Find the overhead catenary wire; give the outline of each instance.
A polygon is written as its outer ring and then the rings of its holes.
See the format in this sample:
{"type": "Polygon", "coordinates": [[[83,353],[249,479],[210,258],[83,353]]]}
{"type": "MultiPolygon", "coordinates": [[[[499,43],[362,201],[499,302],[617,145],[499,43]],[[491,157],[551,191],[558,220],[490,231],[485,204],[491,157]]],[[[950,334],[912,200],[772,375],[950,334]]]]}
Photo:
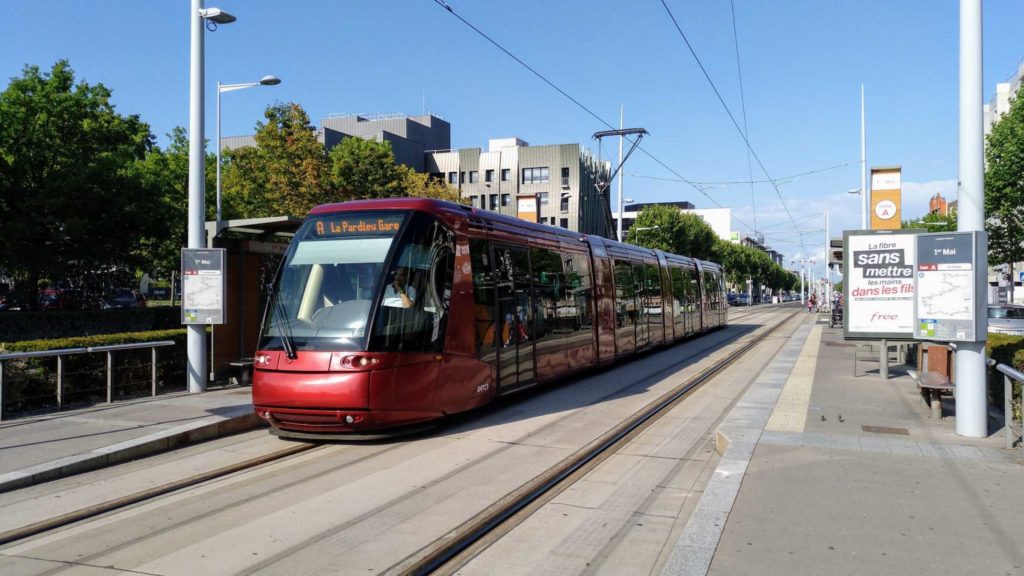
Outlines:
{"type": "MultiPolygon", "coordinates": [[[[730,4],[734,37],[734,43],[737,69],[740,92],[741,105],[743,121],[743,130],[744,138],[749,138],[749,131],[745,106],[745,99],[739,49],[734,0],[730,0],[730,4]]],[[[748,147],[747,151],[748,179],[752,182],[750,183],[751,199],[751,207],[755,236],[757,233],[756,225],[757,227],[755,196],[750,151],[748,147]]]]}
{"type": "MultiPolygon", "coordinates": [[[[767,183],[773,182],[770,180],[714,181],[687,181],[668,178],[642,175],[633,173],[628,175],[636,178],[676,182],[687,182],[693,185],[705,187],[723,185],[723,186],[748,184],[767,183]]],[[[781,177],[775,182],[782,182],[837,169],[861,163],[860,162],[848,162],[786,176],[781,177]]]]}
{"type": "MultiPolygon", "coordinates": [[[[449,3],[444,0],[433,0],[434,2],[501,51],[521,65],[546,84],[562,95],[599,122],[610,129],[616,128],[582,103],[488,35],[456,12],[449,3]]],[[[702,188],[680,174],[644,148],[637,146],[639,151],[672,174],[677,177],[679,181],[687,183],[719,208],[726,208],[706,192],[702,188]]],[[[754,227],[734,215],[731,217],[747,228],[753,231],[754,227]]],[[[627,137],[626,140],[632,144],[635,142],[627,137]]]]}
{"type": "Polygon", "coordinates": [[[717,87],[691,44],[665,0],[660,0],[663,6],[686,46],[695,60],[728,116],[743,139],[750,153],[756,161],[767,179],[768,178],[788,216],[796,229],[795,221],[778,188],[777,181],[773,179],[747,138],[732,112],[729,108],[717,87]]]}

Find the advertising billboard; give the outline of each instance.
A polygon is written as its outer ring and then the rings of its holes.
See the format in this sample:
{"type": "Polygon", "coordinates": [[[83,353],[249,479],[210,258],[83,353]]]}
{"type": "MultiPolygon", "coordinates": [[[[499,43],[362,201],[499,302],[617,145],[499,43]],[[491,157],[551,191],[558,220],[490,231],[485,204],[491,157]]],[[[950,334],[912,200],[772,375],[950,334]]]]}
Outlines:
{"type": "Polygon", "coordinates": [[[918,230],[899,230],[851,231],[844,231],[844,274],[843,278],[844,298],[844,337],[872,339],[912,339],[914,334],[914,300],[915,236],[918,230]]]}

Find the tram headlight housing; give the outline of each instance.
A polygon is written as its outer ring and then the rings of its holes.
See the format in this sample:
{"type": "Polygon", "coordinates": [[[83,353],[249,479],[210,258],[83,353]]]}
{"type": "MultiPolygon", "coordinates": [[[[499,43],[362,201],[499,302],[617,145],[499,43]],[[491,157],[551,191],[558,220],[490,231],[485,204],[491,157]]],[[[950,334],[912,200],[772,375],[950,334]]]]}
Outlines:
{"type": "Polygon", "coordinates": [[[354,354],[332,357],[332,364],[331,368],[335,370],[340,369],[366,369],[378,365],[380,362],[378,358],[354,354]]]}

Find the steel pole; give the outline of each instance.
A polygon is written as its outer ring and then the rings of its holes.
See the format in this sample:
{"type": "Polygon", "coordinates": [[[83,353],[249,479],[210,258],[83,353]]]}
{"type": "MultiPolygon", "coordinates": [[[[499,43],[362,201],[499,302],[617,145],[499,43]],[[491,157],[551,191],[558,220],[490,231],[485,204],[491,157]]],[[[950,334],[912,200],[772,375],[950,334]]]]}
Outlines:
{"type": "MultiPolygon", "coordinates": [[[[203,8],[203,0],[192,0],[190,17],[191,33],[190,68],[190,116],[188,228],[188,248],[205,248],[204,221],[205,205],[204,190],[205,186],[204,97],[204,21],[200,13],[203,8]]],[[[193,393],[205,391],[207,385],[205,325],[187,325],[187,370],[188,390],[193,393]]]]}
{"type": "Polygon", "coordinates": [[[218,226],[222,218],[221,205],[221,105],[221,82],[217,81],[217,86],[216,111],[216,219],[218,226]]]}
{"type": "MultiPolygon", "coordinates": [[[[982,66],[983,60],[982,37],[982,0],[960,0],[959,123],[959,160],[958,231],[984,231],[984,175],[982,66]]],[[[980,341],[960,343],[956,355],[956,431],[958,435],[972,437],[986,437],[988,433],[987,420],[987,390],[985,356],[985,331],[976,336],[980,341]]],[[[974,266],[974,275],[987,275],[987,250],[982,249],[982,257],[974,266]]],[[[978,300],[988,298],[985,293],[975,294],[978,300]]]]}
{"type": "MultiPolygon", "coordinates": [[[[621,170],[623,153],[623,137],[620,133],[619,137],[618,160],[619,164],[618,187],[618,209],[617,230],[617,237],[618,241],[623,242],[623,222],[624,214],[623,175],[621,170]]],[[[624,107],[620,104],[620,130],[623,130],[623,121],[624,107]]]]}
{"type": "Polygon", "coordinates": [[[867,216],[869,201],[869,192],[867,188],[866,138],[865,100],[864,91],[864,86],[862,83],[861,88],[861,187],[862,203],[861,207],[862,217],[862,223],[861,230],[868,230],[868,220],[867,216]]]}

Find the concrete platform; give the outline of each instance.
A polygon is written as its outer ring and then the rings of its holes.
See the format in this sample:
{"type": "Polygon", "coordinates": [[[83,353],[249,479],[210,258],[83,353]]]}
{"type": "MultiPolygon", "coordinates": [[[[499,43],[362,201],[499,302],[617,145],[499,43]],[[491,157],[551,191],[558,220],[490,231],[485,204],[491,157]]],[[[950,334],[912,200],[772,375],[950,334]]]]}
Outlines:
{"type": "MultiPolygon", "coordinates": [[[[1019,488],[1024,478],[1021,449],[1004,450],[1000,420],[990,419],[989,438],[966,438],[955,435],[955,416],[929,419],[930,409],[904,367],[894,367],[890,380],[879,379],[876,363],[866,375],[853,376],[853,347],[842,340],[841,329],[830,329],[809,316],[798,336],[791,339],[720,426],[718,447],[723,457],[662,573],[676,575],[924,574],[1024,574],[1024,493],[1019,488]]],[[[954,406],[948,403],[946,414],[954,414],[954,406]]]]}
{"type": "Polygon", "coordinates": [[[251,389],[247,387],[231,387],[195,394],[179,393],[33,417],[0,422],[0,492],[14,489],[94,469],[187,444],[255,428],[264,424],[252,411],[251,389]]]}

